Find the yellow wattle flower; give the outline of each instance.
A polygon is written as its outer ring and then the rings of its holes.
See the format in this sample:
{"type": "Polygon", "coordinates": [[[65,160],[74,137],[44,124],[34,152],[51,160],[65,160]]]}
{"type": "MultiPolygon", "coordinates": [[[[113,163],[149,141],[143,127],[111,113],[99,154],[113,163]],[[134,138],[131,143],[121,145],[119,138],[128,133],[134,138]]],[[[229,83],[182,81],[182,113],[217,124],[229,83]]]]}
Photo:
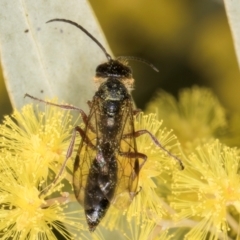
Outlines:
{"type": "Polygon", "coordinates": [[[214,94],[210,89],[193,86],[195,87],[183,89],[179,94],[178,99],[168,93],[163,91],[159,91],[154,99],[148,104],[146,112],[157,112],[158,118],[163,120],[163,125],[170,129],[173,129],[183,148],[189,152],[194,149],[197,145],[210,139],[214,138],[218,135],[218,131],[226,126],[226,117],[225,111],[214,94]]]}
{"type": "Polygon", "coordinates": [[[17,154],[28,163],[28,168],[31,172],[35,172],[39,173],[39,179],[47,179],[49,176],[49,169],[56,173],[58,173],[60,167],[65,158],[66,151],[68,147],[73,126],[71,125],[72,117],[68,112],[56,107],[52,107],[46,106],[46,111],[44,112],[39,111],[37,106],[35,109],[32,105],[27,105],[22,108],[21,112],[15,110],[11,117],[5,117],[3,124],[0,129],[0,148],[8,149],[13,154],[17,154]],[[40,168],[41,171],[37,171],[36,167],[40,168]]]}
{"type": "MultiPolygon", "coordinates": [[[[51,199],[51,198],[50,191],[45,197],[45,199],[39,197],[40,192],[38,189],[38,172],[29,172],[24,162],[20,157],[9,154],[9,152],[2,151],[0,155],[1,168],[0,189],[0,233],[1,239],[6,240],[11,239],[15,240],[36,239],[42,240],[55,239],[53,231],[54,227],[59,233],[66,236],[66,239],[72,239],[71,236],[61,225],[78,230],[83,229],[82,225],[77,221],[74,221],[74,212],[66,214],[65,211],[67,202],[69,201],[67,197],[60,197],[50,202],[47,198],[51,199]]],[[[58,194],[59,196],[59,186],[55,186],[51,191],[51,193],[58,194]]]]}
{"type": "MultiPolygon", "coordinates": [[[[230,215],[228,211],[230,206],[234,207],[239,214],[240,212],[240,178],[239,174],[240,160],[239,154],[237,149],[227,147],[216,140],[215,142],[209,143],[197,148],[195,152],[189,155],[189,156],[185,161],[186,167],[184,171],[176,174],[173,180],[174,181],[172,189],[174,197],[171,206],[177,211],[178,217],[181,221],[188,219],[194,223],[192,228],[186,236],[186,239],[205,239],[205,235],[209,234],[214,239],[225,236],[226,237],[229,230],[228,221],[230,215]]],[[[235,224],[239,225],[239,220],[234,220],[233,218],[232,222],[236,221],[235,224]]],[[[235,234],[239,234],[237,229],[235,229],[235,234]]]]}
{"type": "Polygon", "coordinates": [[[83,228],[80,222],[76,221],[75,212],[71,211],[65,212],[68,207],[68,203],[71,199],[68,194],[62,195],[61,191],[63,185],[58,182],[46,195],[40,196],[42,188],[42,183],[47,180],[51,171],[56,173],[65,158],[65,153],[68,147],[71,127],[70,123],[71,117],[67,111],[54,107],[47,107],[45,113],[34,110],[33,106],[27,105],[19,113],[16,109],[11,117],[6,117],[3,124],[0,127],[0,136],[1,140],[0,145],[0,169],[1,173],[0,182],[0,235],[1,239],[23,240],[27,239],[36,240],[34,239],[44,240],[56,238],[52,230],[55,229],[67,239],[73,239],[71,235],[64,227],[78,231],[83,228]]]}

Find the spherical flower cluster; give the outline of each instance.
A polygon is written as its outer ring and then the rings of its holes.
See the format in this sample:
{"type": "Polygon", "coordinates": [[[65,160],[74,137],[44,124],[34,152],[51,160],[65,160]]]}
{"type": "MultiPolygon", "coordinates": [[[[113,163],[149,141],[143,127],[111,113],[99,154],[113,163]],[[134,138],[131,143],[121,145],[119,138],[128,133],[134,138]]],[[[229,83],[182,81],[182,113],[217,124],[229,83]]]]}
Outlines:
{"type": "Polygon", "coordinates": [[[163,124],[170,129],[173,129],[184,149],[184,150],[189,152],[194,149],[197,145],[207,141],[209,139],[217,137],[219,130],[226,126],[226,121],[225,110],[220,104],[217,98],[210,89],[194,86],[193,88],[185,89],[181,91],[177,100],[175,97],[168,93],[163,91],[159,91],[156,97],[148,105],[146,112],[157,112],[158,118],[164,120],[163,124]]]}
{"type": "Polygon", "coordinates": [[[35,110],[32,105],[27,105],[19,112],[15,110],[11,117],[6,116],[4,122],[0,127],[0,136],[1,140],[0,145],[0,169],[1,173],[0,182],[0,231],[1,239],[40,239],[44,240],[51,239],[55,239],[53,229],[63,235],[67,239],[71,239],[74,237],[65,229],[68,228],[78,230],[83,229],[82,225],[78,222],[74,220],[74,211],[66,213],[68,207],[69,195],[62,192],[63,185],[58,183],[52,189],[44,195],[40,195],[43,188],[55,174],[58,170],[64,158],[68,143],[71,116],[59,108],[47,107],[46,113],[40,112],[37,107],[35,110]]]}
{"type": "MultiPolygon", "coordinates": [[[[230,206],[234,207],[238,213],[240,209],[240,188],[239,190],[240,178],[239,172],[240,166],[240,158],[237,149],[230,148],[222,144],[217,140],[199,147],[191,154],[189,156],[185,162],[186,167],[184,172],[179,172],[175,175],[172,188],[174,199],[170,205],[177,211],[178,219],[182,221],[187,219],[192,221],[192,228],[186,236],[186,239],[204,239],[209,235],[211,239],[221,238],[225,239],[229,230],[230,230],[229,226],[234,227],[239,225],[239,222],[231,217],[229,210],[230,206]]],[[[237,229],[234,229],[235,233],[239,233],[237,229]]]]}

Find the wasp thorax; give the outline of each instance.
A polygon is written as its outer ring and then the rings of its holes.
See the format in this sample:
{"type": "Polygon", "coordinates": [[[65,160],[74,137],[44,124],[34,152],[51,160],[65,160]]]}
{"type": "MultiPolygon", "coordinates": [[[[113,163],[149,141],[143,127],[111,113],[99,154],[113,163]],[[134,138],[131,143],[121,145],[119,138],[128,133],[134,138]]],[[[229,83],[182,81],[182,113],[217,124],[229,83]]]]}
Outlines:
{"type": "Polygon", "coordinates": [[[120,105],[121,105],[118,101],[114,101],[110,100],[108,101],[104,101],[103,105],[102,105],[104,113],[106,113],[108,117],[115,116],[120,110],[120,105]]]}
{"type": "Polygon", "coordinates": [[[117,79],[113,78],[109,78],[109,79],[101,84],[98,91],[96,92],[96,96],[97,96],[104,100],[121,101],[129,97],[128,91],[124,84],[117,79]]]}

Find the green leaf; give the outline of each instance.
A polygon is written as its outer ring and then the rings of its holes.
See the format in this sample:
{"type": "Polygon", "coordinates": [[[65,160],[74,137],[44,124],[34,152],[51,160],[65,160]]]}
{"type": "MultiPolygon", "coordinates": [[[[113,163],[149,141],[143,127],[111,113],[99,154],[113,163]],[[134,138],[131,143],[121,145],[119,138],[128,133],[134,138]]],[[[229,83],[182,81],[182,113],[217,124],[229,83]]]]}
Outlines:
{"type": "Polygon", "coordinates": [[[32,102],[32,99],[24,99],[25,92],[29,94],[42,99],[56,97],[60,100],[84,109],[86,109],[86,102],[92,98],[95,88],[93,81],[96,66],[106,60],[104,53],[87,35],[77,28],[69,24],[62,22],[54,22],[46,24],[47,21],[56,18],[62,18],[71,20],[81,25],[86,29],[108,49],[107,44],[101,30],[90,6],[86,0],[71,0],[73,1],[59,0],[50,1],[42,0],[17,0],[13,1],[5,0],[1,0],[0,5],[0,52],[5,81],[13,106],[19,109],[27,103],[32,102]]]}
{"type": "Polygon", "coordinates": [[[240,1],[238,0],[224,0],[225,7],[228,19],[233,38],[234,44],[235,49],[238,61],[239,68],[240,66],[240,1]]]}

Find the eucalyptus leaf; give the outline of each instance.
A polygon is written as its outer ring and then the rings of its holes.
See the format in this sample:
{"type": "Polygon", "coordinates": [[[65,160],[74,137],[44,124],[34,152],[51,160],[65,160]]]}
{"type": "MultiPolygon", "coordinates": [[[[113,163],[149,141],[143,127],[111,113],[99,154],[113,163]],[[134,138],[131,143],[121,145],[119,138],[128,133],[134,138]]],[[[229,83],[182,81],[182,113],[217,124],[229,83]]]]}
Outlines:
{"type": "Polygon", "coordinates": [[[56,18],[62,18],[71,20],[81,25],[103,44],[109,52],[107,44],[98,23],[90,6],[86,0],[73,0],[69,1],[63,0],[17,0],[13,1],[5,0],[1,0],[0,5],[0,49],[2,65],[6,84],[13,106],[19,109],[27,103],[32,102],[32,99],[24,99],[25,92],[29,94],[42,99],[56,97],[60,100],[87,110],[86,102],[91,99],[95,90],[93,80],[96,66],[102,62],[106,61],[106,57],[100,48],[84,33],[79,29],[69,24],[62,22],[54,22],[46,24],[47,21],[56,18]]]}
{"type": "Polygon", "coordinates": [[[238,0],[224,0],[225,7],[229,23],[233,38],[234,42],[235,49],[238,61],[239,68],[240,66],[240,1],[238,0]]]}

